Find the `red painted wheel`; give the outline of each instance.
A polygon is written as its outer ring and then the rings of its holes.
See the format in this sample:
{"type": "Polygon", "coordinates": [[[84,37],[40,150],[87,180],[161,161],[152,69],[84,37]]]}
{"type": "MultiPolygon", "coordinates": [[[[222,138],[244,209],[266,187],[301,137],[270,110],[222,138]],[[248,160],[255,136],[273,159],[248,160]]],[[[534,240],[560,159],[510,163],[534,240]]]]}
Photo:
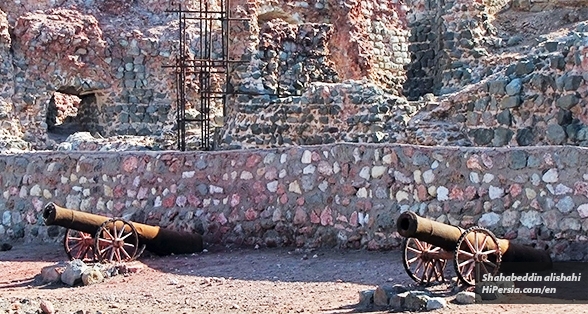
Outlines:
{"type": "Polygon", "coordinates": [[[441,252],[441,248],[437,247],[426,242],[421,241],[415,238],[406,238],[403,242],[402,246],[403,250],[403,265],[408,275],[416,282],[424,285],[436,282],[441,282],[445,281],[444,274],[444,270],[447,263],[446,259],[434,258],[431,257],[441,252]]]}
{"type": "Polygon", "coordinates": [[[471,286],[475,285],[476,281],[481,281],[483,274],[489,274],[496,275],[500,267],[502,255],[497,238],[491,231],[481,227],[472,227],[463,232],[458,240],[454,258],[454,266],[456,274],[461,281],[471,286]]]}
{"type": "Polygon", "coordinates": [[[94,239],[91,234],[71,229],[67,229],[65,235],[63,244],[65,251],[68,256],[70,260],[79,259],[85,262],[92,262],[96,260],[95,253],[95,243],[94,239]]]}
{"type": "Polygon", "coordinates": [[[98,248],[97,255],[98,260],[102,262],[128,262],[138,257],[139,245],[139,238],[136,229],[132,223],[120,218],[114,218],[103,223],[98,230],[95,237],[95,246],[98,248]]]}

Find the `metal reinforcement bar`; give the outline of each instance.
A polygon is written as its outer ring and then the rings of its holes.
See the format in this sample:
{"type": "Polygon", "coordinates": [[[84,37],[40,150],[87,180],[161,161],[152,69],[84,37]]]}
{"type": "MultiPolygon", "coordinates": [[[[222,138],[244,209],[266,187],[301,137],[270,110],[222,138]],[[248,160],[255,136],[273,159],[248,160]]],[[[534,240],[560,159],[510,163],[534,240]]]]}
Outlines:
{"type": "MultiPolygon", "coordinates": [[[[159,255],[180,254],[186,254],[200,252],[203,250],[203,240],[201,235],[196,233],[181,232],[165,229],[155,226],[131,222],[137,231],[140,243],[146,245],[146,249],[151,252],[159,255]]],[[[111,218],[85,212],[73,210],[61,207],[53,203],[49,203],[44,207],[43,216],[45,225],[57,225],[66,228],[88,233],[94,236],[102,224],[111,219],[111,218]]]]}
{"type": "MultiPolygon", "coordinates": [[[[455,226],[445,224],[418,216],[415,212],[404,212],[399,217],[397,221],[397,232],[404,237],[417,239],[439,247],[447,251],[455,251],[459,239],[465,230],[455,226]]],[[[540,250],[532,247],[513,243],[505,239],[498,239],[498,245],[502,254],[502,259],[501,270],[506,271],[513,267],[517,269],[528,267],[527,271],[538,271],[552,268],[552,261],[548,252],[544,250],[540,250]],[[502,266],[509,268],[504,270],[502,266]]],[[[494,244],[488,241],[486,244],[488,250],[495,249],[494,244]]],[[[477,242],[473,238],[473,234],[467,236],[471,243],[477,242]]]]}

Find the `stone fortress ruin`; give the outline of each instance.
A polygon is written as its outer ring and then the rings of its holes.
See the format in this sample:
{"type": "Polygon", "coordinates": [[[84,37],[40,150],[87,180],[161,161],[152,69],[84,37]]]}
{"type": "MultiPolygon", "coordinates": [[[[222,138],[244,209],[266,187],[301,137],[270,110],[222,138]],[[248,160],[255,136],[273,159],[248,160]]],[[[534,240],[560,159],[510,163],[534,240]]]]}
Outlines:
{"type": "MultiPolygon", "coordinates": [[[[193,59],[202,53],[202,21],[190,20],[181,26],[173,2],[156,0],[113,1],[21,0],[0,3],[0,143],[5,153],[1,158],[0,237],[53,240],[60,231],[43,225],[39,217],[42,204],[52,200],[67,207],[114,216],[134,216],[134,220],[178,229],[201,231],[209,241],[245,244],[316,246],[337,244],[345,247],[392,248],[400,244],[392,222],[402,210],[413,210],[443,222],[464,226],[478,223],[494,230],[499,236],[547,246],[565,259],[584,259],[584,250],[577,250],[588,227],[588,174],[584,147],[588,138],[586,114],[588,55],[588,12],[582,1],[443,1],[431,0],[385,1],[323,0],[301,1],[230,1],[229,10],[233,21],[212,21],[208,54],[213,60],[228,59],[227,73],[211,73],[211,91],[225,96],[213,99],[208,112],[200,112],[201,88],[197,75],[189,72],[182,80],[177,80],[177,58],[182,52],[193,59]],[[207,133],[195,125],[188,126],[187,139],[193,150],[203,142],[202,133],[210,134],[212,152],[174,152],[178,123],[178,88],[185,87],[187,118],[207,117],[207,133]],[[179,51],[178,31],[184,28],[186,51],[179,51]],[[219,31],[227,22],[229,38],[219,31]]],[[[224,1],[181,1],[187,10],[222,10],[224,1]]]]}

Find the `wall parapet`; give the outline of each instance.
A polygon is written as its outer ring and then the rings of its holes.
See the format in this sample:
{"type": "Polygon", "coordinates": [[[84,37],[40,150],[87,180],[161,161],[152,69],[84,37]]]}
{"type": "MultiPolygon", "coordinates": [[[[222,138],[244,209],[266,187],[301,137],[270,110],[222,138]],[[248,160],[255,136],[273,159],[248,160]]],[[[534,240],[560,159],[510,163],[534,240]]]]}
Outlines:
{"type": "Polygon", "coordinates": [[[489,228],[500,237],[548,248],[556,259],[585,260],[588,219],[588,150],[580,147],[486,148],[436,147],[384,144],[348,144],[315,145],[260,150],[205,152],[81,152],[77,153],[43,152],[0,155],[0,180],[3,190],[0,200],[0,242],[20,237],[29,242],[59,241],[64,228],[42,225],[42,208],[49,201],[74,209],[115,217],[125,217],[137,222],[158,225],[176,230],[203,232],[206,242],[223,244],[309,247],[332,246],[373,249],[391,249],[399,246],[401,239],[395,231],[395,220],[402,211],[410,210],[441,222],[467,227],[475,224],[489,228]]]}

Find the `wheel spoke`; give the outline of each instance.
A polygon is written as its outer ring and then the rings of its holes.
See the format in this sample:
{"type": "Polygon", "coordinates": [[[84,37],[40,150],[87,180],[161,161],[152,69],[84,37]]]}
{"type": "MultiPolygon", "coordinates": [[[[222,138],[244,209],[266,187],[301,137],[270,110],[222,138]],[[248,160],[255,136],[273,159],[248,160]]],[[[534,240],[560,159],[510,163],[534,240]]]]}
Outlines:
{"type": "Polygon", "coordinates": [[[71,240],[76,241],[80,241],[84,238],[80,237],[70,237],[68,238],[71,242],[71,240]]]}
{"type": "Polygon", "coordinates": [[[420,250],[410,247],[407,246],[407,250],[409,250],[413,252],[418,254],[422,254],[423,252],[420,250]]]}
{"type": "Polygon", "coordinates": [[[422,251],[426,251],[422,244],[418,239],[412,238],[413,242],[415,243],[419,250],[420,249],[422,251]]]}
{"type": "Polygon", "coordinates": [[[477,232],[476,232],[474,232],[474,241],[475,251],[473,252],[479,252],[478,234],[477,232]]]}
{"type": "Polygon", "coordinates": [[[411,264],[415,262],[416,261],[421,258],[420,256],[416,256],[409,260],[406,261],[410,264],[411,264]]]}
{"type": "Polygon", "coordinates": [[[129,233],[121,237],[120,240],[124,240],[123,241],[130,236],[134,234],[131,232],[129,232],[129,233]]]}
{"type": "Polygon", "coordinates": [[[484,250],[487,242],[488,237],[489,239],[488,235],[484,234],[484,239],[480,248],[480,251],[484,250]]]}
{"type": "Polygon", "coordinates": [[[492,249],[494,250],[491,250],[480,252],[480,254],[487,255],[492,254],[498,252],[498,250],[496,249],[492,249]]]}
{"type": "Polygon", "coordinates": [[[467,256],[468,257],[472,257],[475,255],[467,251],[465,251],[460,249],[459,251],[458,249],[459,254],[462,254],[467,256]]]}
{"type": "Polygon", "coordinates": [[[458,267],[462,267],[471,263],[475,261],[473,259],[469,259],[463,262],[458,264],[458,267]]]}
{"type": "Polygon", "coordinates": [[[122,249],[122,251],[127,258],[130,259],[131,259],[131,257],[126,250],[122,249]]]}
{"type": "Polygon", "coordinates": [[[467,245],[470,249],[472,253],[476,252],[475,248],[473,247],[468,238],[469,237],[465,237],[464,239],[464,243],[465,241],[467,245]]]}

